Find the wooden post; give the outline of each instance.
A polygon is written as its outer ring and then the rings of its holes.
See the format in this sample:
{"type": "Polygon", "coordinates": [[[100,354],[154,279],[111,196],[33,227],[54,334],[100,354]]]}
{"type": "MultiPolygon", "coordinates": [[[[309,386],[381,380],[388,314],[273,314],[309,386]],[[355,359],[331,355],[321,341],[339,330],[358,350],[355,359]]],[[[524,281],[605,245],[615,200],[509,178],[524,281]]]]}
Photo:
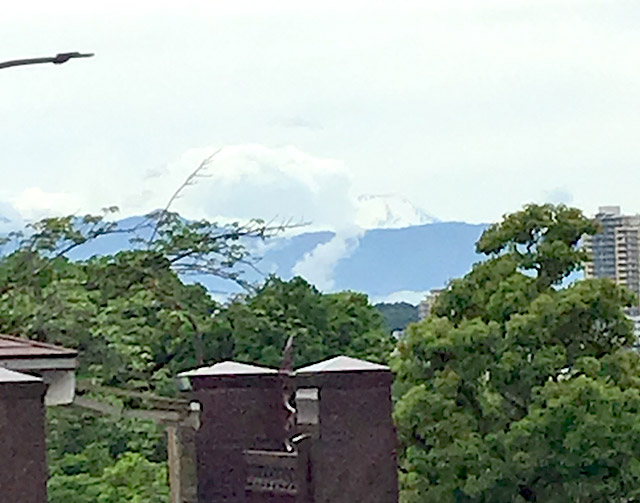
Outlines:
{"type": "Polygon", "coordinates": [[[171,503],[197,503],[197,479],[196,468],[195,435],[196,429],[194,425],[193,417],[178,423],[170,422],[166,423],[169,479],[170,487],[171,503]]]}
{"type": "Polygon", "coordinates": [[[182,503],[181,499],[181,477],[180,470],[181,466],[180,453],[180,448],[178,436],[178,426],[175,424],[168,424],[166,428],[167,436],[168,463],[169,481],[170,487],[171,503],[182,503]]]}

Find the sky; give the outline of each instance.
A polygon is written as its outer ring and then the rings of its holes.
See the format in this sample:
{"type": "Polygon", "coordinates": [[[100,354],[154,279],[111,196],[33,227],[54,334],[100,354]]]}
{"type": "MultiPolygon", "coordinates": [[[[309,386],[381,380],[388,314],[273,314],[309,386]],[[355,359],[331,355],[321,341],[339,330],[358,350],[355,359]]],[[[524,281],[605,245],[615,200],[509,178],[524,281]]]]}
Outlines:
{"type": "Polygon", "coordinates": [[[491,222],[529,202],[561,202],[577,206],[591,215],[600,205],[617,204],[630,213],[640,212],[640,149],[638,143],[640,116],[640,3],[635,0],[488,0],[396,1],[325,0],[321,2],[237,0],[164,2],[68,1],[45,2],[25,0],[2,7],[0,61],[72,51],[94,52],[96,57],[56,66],[44,65],[0,70],[0,217],[18,222],[55,214],[98,211],[103,206],[119,205],[123,215],[142,214],[163,206],[189,173],[217,148],[223,149],[176,202],[174,208],[192,217],[290,219],[356,236],[367,217],[358,197],[377,193],[399,198],[442,221],[491,222]]]}

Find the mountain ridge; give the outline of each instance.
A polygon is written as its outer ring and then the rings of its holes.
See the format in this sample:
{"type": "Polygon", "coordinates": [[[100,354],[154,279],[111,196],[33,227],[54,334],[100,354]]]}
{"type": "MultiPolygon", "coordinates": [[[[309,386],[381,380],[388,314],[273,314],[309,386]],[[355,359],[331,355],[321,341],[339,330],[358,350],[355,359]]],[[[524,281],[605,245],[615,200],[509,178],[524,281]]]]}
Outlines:
{"type": "MultiPolygon", "coordinates": [[[[462,276],[483,257],[475,253],[475,243],[489,224],[471,224],[464,222],[447,222],[435,221],[426,224],[395,228],[381,228],[362,230],[350,237],[353,241],[354,247],[343,250],[343,257],[339,253],[328,260],[314,262],[312,271],[317,272],[324,266],[326,276],[331,278],[331,288],[320,288],[326,291],[355,290],[365,293],[375,302],[396,301],[418,302],[428,290],[444,286],[450,279],[462,276]]],[[[247,245],[257,258],[256,267],[262,274],[252,270],[247,270],[246,279],[257,283],[269,274],[275,274],[285,279],[291,279],[300,270],[297,266],[318,248],[341,236],[336,232],[327,230],[304,232],[289,236],[279,236],[269,239],[264,243],[248,240],[247,245]]],[[[131,245],[128,235],[116,233],[98,237],[66,254],[71,260],[83,260],[92,256],[112,254],[125,249],[133,249],[141,245],[131,245]]],[[[221,299],[240,292],[240,287],[218,278],[201,275],[185,277],[185,281],[201,283],[221,299]]],[[[117,221],[119,227],[133,227],[146,217],[128,217],[117,221]]],[[[149,228],[140,233],[141,238],[148,238],[149,228]]],[[[311,277],[306,277],[311,282],[317,284],[311,277]]]]}

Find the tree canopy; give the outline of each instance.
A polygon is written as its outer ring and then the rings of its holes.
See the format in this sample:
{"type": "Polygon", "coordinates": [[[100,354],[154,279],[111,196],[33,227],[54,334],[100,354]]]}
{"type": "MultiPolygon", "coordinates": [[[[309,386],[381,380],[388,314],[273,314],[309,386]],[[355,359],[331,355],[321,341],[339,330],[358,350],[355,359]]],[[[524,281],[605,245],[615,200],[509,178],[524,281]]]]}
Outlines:
{"type": "Polygon", "coordinates": [[[288,337],[294,335],[295,363],[300,366],[341,354],[381,362],[386,361],[393,347],[392,339],[385,329],[383,317],[369,303],[366,295],[352,292],[323,294],[299,276],[287,281],[271,276],[258,291],[239,302],[234,302],[218,316],[219,338],[224,339],[233,338],[234,358],[248,362],[255,362],[270,366],[279,366],[282,356],[282,350],[288,337]]]}
{"type": "Polygon", "coordinates": [[[393,366],[397,376],[395,417],[402,446],[400,457],[402,500],[406,503],[484,503],[594,501],[625,502],[640,501],[640,357],[630,349],[633,329],[623,310],[635,300],[629,291],[603,279],[582,280],[562,288],[562,280],[581,267],[585,256],[579,245],[582,235],[595,233],[598,227],[577,209],[550,205],[530,205],[491,226],[478,241],[477,248],[488,257],[461,279],[453,280],[437,301],[430,319],[410,326],[394,355],[393,366]]]}

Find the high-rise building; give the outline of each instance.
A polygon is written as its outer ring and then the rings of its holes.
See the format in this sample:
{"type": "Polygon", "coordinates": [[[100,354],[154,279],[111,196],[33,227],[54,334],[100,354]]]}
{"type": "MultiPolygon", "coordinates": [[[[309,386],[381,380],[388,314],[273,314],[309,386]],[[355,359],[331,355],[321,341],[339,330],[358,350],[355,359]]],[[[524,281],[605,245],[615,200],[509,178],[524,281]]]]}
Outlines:
{"type": "Polygon", "coordinates": [[[640,215],[622,215],[619,206],[605,206],[600,208],[595,217],[602,227],[601,232],[593,236],[588,236],[585,240],[585,246],[591,256],[591,261],[585,264],[585,278],[598,278],[607,277],[635,292],[640,297],[640,215]]]}
{"type": "Polygon", "coordinates": [[[424,300],[421,301],[418,307],[419,313],[419,320],[423,320],[428,318],[435,303],[440,293],[444,291],[444,289],[432,289],[429,293],[424,300]]]}

